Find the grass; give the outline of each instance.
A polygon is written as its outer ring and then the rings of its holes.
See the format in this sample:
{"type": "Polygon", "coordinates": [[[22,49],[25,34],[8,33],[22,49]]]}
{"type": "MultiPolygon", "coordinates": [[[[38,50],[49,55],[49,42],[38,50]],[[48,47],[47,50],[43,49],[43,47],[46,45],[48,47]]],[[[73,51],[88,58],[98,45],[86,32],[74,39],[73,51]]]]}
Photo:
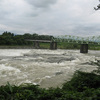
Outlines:
{"type": "Polygon", "coordinates": [[[100,45],[94,44],[89,44],[89,49],[92,50],[100,50],[100,45]]]}
{"type": "MultiPolygon", "coordinates": [[[[59,42],[57,44],[57,48],[60,49],[80,49],[80,44],[73,43],[59,42]]],[[[89,50],[100,50],[100,46],[96,44],[89,44],[89,50]]],[[[40,43],[40,48],[45,49],[49,49],[50,47],[50,43],[40,43]]]]}
{"type": "MultiPolygon", "coordinates": [[[[68,43],[64,42],[61,42],[57,43],[57,48],[60,49],[79,49],[80,47],[80,45],[78,44],[68,43]]],[[[50,47],[50,43],[40,43],[40,48],[47,49],[51,48],[50,47]]]]}

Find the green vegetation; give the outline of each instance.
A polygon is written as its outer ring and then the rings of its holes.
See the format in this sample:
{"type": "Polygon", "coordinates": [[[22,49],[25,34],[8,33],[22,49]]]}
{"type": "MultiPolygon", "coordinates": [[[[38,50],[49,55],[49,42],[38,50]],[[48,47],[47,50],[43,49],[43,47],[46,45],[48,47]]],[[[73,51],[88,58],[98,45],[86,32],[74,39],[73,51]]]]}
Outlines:
{"type": "MultiPolygon", "coordinates": [[[[57,43],[57,48],[60,49],[80,49],[80,44],[72,43],[60,42],[57,43]]],[[[50,43],[40,43],[40,48],[42,48],[47,49],[45,48],[49,49],[50,47],[50,43]]]]}
{"type": "Polygon", "coordinates": [[[76,71],[71,80],[63,84],[62,88],[51,88],[47,89],[43,88],[39,88],[39,86],[38,85],[26,84],[18,86],[12,85],[11,86],[8,82],[7,85],[3,86],[0,87],[0,100],[100,100],[100,63],[99,61],[96,63],[92,62],[92,64],[97,65],[98,65],[98,66],[97,70],[93,71],[94,72],[88,73],[84,72],[76,71]],[[95,73],[96,72],[98,73],[95,73]]]}
{"type": "Polygon", "coordinates": [[[100,50],[100,45],[94,44],[89,44],[89,49],[92,50],[100,50]]]}
{"type": "Polygon", "coordinates": [[[51,40],[52,36],[46,35],[39,35],[35,33],[33,34],[26,33],[23,35],[14,35],[14,33],[9,32],[5,32],[1,35],[0,36],[0,46],[29,46],[33,45],[33,42],[29,41],[26,41],[26,39],[30,39],[39,40],[51,40]]]}
{"type": "Polygon", "coordinates": [[[0,100],[100,100],[100,75],[98,75],[91,73],[80,72],[76,72],[74,75],[74,76],[71,81],[70,81],[66,83],[65,82],[62,88],[54,88],[44,89],[40,88],[36,85],[29,84],[25,85],[18,86],[12,85],[9,84],[9,83],[5,86],[1,86],[0,89],[0,100]]]}
{"type": "Polygon", "coordinates": [[[58,44],[58,48],[61,49],[79,49],[80,48],[80,44],[72,43],[60,42],[58,44]]]}
{"type": "Polygon", "coordinates": [[[40,48],[45,49],[50,49],[50,43],[40,43],[40,48]]]}
{"type": "MultiPolygon", "coordinates": [[[[17,49],[18,48],[34,48],[33,44],[35,43],[31,41],[27,41],[27,39],[36,40],[51,40],[55,37],[48,35],[39,35],[35,33],[33,34],[26,33],[22,35],[14,35],[14,33],[8,32],[4,32],[4,34],[3,32],[1,36],[0,34],[0,48],[7,48],[5,49],[9,48],[7,49],[13,48],[17,49]]],[[[60,49],[80,49],[80,44],[78,43],[73,43],[75,42],[71,43],[71,41],[74,41],[70,39],[69,41],[70,41],[69,43],[64,41],[60,42],[57,43],[57,48],[60,49]]],[[[96,44],[89,44],[89,50],[100,50],[100,46],[96,44]]],[[[49,49],[50,47],[50,43],[41,43],[40,41],[40,48],[43,49],[49,49]]]]}

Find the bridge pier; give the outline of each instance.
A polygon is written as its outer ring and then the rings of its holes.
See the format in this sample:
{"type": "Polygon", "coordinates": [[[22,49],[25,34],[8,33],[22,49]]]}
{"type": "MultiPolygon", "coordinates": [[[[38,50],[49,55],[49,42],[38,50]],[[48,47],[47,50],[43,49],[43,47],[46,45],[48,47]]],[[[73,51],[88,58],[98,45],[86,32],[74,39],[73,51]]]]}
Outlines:
{"type": "Polygon", "coordinates": [[[57,42],[51,42],[50,45],[50,49],[52,50],[56,50],[57,48],[57,42]]]}
{"type": "Polygon", "coordinates": [[[80,53],[88,53],[88,44],[81,44],[80,51],[80,53]]]}
{"type": "Polygon", "coordinates": [[[34,46],[36,49],[40,48],[40,46],[38,41],[34,41],[34,46]]]}

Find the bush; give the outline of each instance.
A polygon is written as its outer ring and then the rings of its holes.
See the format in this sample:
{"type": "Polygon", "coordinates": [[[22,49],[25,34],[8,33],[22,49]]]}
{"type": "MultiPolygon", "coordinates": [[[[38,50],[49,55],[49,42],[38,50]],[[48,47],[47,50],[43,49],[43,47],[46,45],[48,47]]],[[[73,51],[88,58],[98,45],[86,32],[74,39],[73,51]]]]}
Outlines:
{"type": "Polygon", "coordinates": [[[87,88],[96,88],[94,89],[100,88],[100,75],[97,75],[93,73],[89,73],[77,71],[74,75],[73,77],[69,82],[65,83],[64,82],[63,89],[66,90],[70,90],[82,92],[83,91],[87,88]]]}

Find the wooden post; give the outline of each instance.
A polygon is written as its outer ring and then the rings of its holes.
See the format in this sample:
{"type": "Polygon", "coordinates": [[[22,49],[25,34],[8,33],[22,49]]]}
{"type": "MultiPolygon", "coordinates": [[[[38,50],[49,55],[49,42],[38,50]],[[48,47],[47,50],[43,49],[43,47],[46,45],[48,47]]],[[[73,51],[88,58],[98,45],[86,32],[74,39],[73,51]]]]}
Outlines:
{"type": "Polygon", "coordinates": [[[57,42],[51,42],[50,45],[50,49],[52,50],[56,50],[57,48],[57,42]]]}
{"type": "Polygon", "coordinates": [[[36,49],[40,48],[40,46],[38,41],[34,41],[34,46],[36,49]]]}
{"type": "Polygon", "coordinates": [[[81,44],[80,51],[80,53],[88,53],[88,44],[81,44]]]}

